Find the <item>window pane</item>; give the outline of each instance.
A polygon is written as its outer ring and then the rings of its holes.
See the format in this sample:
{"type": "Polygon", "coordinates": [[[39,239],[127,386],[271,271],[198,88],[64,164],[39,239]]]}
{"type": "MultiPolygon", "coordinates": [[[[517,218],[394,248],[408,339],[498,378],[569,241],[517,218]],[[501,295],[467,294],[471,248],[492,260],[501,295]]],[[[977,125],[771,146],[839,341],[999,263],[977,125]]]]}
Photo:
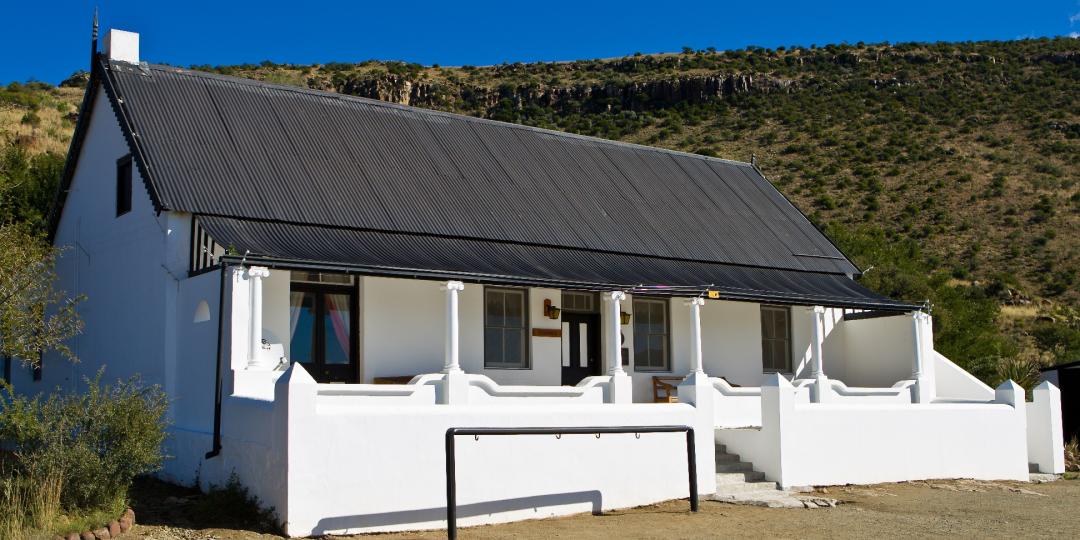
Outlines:
{"type": "Polygon", "coordinates": [[[790,309],[785,307],[761,306],[762,359],[763,370],[770,371],[788,372],[791,370],[790,363],[790,309]]]}
{"type": "Polygon", "coordinates": [[[665,336],[659,335],[650,336],[648,347],[649,353],[650,366],[656,368],[664,368],[664,359],[666,355],[666,341],[665,336]]]}
{"type": "Polygon", "coordinates": [[[499,328],[485,328],[485,365],[491,365],[498,364],[503,362],[503,358],[502,345],[503,341],[502,336],[503,330],[499,328]]]}
{"type": "Polygon", "coordinates": [[[784,312],[778,310],[773,312],[774,316],[774,337],[781,339],[786,338],[787,330],[787,321],[784,312]]]}
{"type": "Polygon", "coordinates": [[[350,357],[350,338],[351,332],[349,295],[339,294],[325,294],[326,318],[324,324],[325,356],[324,360],[326,364],[348,364],[350,357]]]}
{"type": "Polygon", "coordinates": [[[504,294],[500,291],[488,290],[486,293],[486,325],[491,326],[504,326],[504,294]]]}
{"type": "Polygon", "coordinates": [[[518,366],[522,366],[522,331],[518,329],[509,329],[504,332],[504,363],[511,365],[518,366]]]}
{"type": "Polygon", "coordinates": [[[290,361],[310,363],[314,361],[315,309],[315,294],[302,292],[290,292],[290,361]]]}
{"type": "Polygon", "coordinates": [[[519,292],[509,292],[504,293],[505,303],[505,326],[515,328],[520,328],[524,327],[523,311],[524,307],[523,294],[519,292]]]}

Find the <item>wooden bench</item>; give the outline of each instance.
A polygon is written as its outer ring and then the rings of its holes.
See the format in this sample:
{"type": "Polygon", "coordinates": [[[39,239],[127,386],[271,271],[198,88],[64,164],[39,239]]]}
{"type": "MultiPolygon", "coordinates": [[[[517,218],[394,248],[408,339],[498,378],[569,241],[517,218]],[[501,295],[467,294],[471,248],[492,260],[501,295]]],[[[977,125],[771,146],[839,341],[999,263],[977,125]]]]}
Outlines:
{"type": "Polygon", "coordinates": [[[372,380],[374,384],[408,384],[415,376],[388,376],[386,377],[376,377],[372,380]]]}
{"type": "Polygon", "coordinates": [[[682,377],[672,376],[652,376],[653,390],[653,395],[654,403],[678,403],[676,385],[684,379],[682,377]]]}

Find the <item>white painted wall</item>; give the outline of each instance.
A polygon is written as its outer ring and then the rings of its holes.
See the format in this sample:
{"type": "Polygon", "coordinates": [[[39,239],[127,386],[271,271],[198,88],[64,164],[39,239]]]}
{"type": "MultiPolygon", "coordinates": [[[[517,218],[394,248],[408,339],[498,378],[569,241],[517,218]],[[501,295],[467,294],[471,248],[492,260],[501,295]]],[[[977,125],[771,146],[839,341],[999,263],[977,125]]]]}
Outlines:
{"type": "MultiPolygon", "coordinates": [[[[222,479],[234,470],[255,495],[276,509],[291,535],[338,534],[445,527],[444,434],[449,427],[696,425],[700,411],[711,422],[711,409],[699,411],[689,405],[600,404],[585,396],[524,401],[519,395],[458,405],[435,405],[438,392],[422,391],[440,382],[420,380],[414,385],[317,385],[296,365],[275,384],[273,400],[231,397],[226,400],[226,436],[222,458],[208,462],[203,474],[222,479]]],[[[459,525],[463,526],[607,510],[687,497],[684,433],[663,434],[580,436],[463,437],[457,439],[459,525]]],[[[551,391],[538,387],[497,390],[544,393],[551,391]]],[[[699,464],[712,463],[712,453],[699,451],[699,464]]],[[[703,477],[702,493],[711,492],[715,484],[703,477]]]]}
{"type": "Polygon", "coordinates": [[[1028,461],[1037,467],[1038,472],[1052,474],[1061,474],[1065,472],[1063,424],[1062,426],[1060,389],[1045,380],[1033,390],[1033,400],[1026,405],[1027,417],[1027,437],[1028,461]]]}
{"type": "Polygon", "coordinates": [[[115,199],[116,161],[129,152],[105,93],[102,89],[97,95],[92,117],[57,232],[55,245],[66,249],[57,265],[58,285],[72,295],[87,295],[77,309],[86,326],[86,332],[72,339],[70,345],[81,361],[74,365],[53,354],[45,355],[42,381],[33,383],[28,369],[13,369],[13,380],[20,391],[35,393],[56,388],[75,389],[85,377],[92,377],[102,365],[107,366],[103,379],[108,381],[140,374],[147,383],[165,384],[165,315],[174,300],[179,275],[173,276],[165,265],[165,246],[170,234],[186,237],[186,231],[170,231],[168,218],[155,216],[149,197],[135,167],[133,182],[132,211],[122,216],[116,217],[115,199]]]}
{"type": "Polygon", "coordinates": [[[839,377],[849,386],[872,387],[887,387],[899,381],[911,378],[914,365],[914,341],[912,327],[912,318],[908,313],[895,316],[845,321],[839,324],[844,330],[844,354],[847,359],[844,365],[845,369],[839,377]]]}
{"type": "Polygon", "coordinates": [[[929,360],[935,364],[934,373],[935,377],[936,395],[938,399],[943,400],[989,401],[994,399],[994,390],[974,376],[964,370],[939,353],[934,351],[929,360]]]}
{"type": "Polygon", "coordinates": [[[271,269],[268,277],[264,278],[262,283],[263,293],[263,338],[269,342],[282,344],[287,358],[289,354],[290,328],[290,272],[286,270],[271,269]]]}
{"type": "Polygon", "coordinates": [[[72,296],[86,295],[78,310],[86,329],[69,342],[80,362],[72,364],[53,354],[45,355],[41,381],[33,382],[29,369],[14,367],[12,380],[19,392],[34,394],[55,389],[78,390],[84,377],[93,377],[102,367],[104,383],[139,375],[144,384],[159,384],[171,398],[168,453],[176,457],[166,462],[163,476],[186,483],[193,478],[202,455],[210,448],[218,318],[218,273],[212,272],[188,279],[190,215],[170,211],[156,215],[138,168],[133,167],[132,210],[116,217],[116,161],[130,152],[104,90],[98,91],[90,122],[56,233],[55,245],[65,250],[57,265],[58,287],[72,296]],[[194,317],[199,302],[205,302],[209,320],[196,323],[194,317]]]}
{"type": "MultiPolygon", "coordinates": [[[[415,375],[440,371],[443,365],[445,330],[445,293],[441,288],[444,282],[374,277],[363,277],[362,281],[363,345],[364,382],[371,382],[374,377],[415,375]]],[[[559,338],[532,336],[532,328],[561,329],[561,321],[543,317],[543,301],[550,298],[556,307],[561,304],[561,292],[553,289],[533,288],[528,290],[530,369],[489,369],[484,367],[483,332],[483,285],[468,283],[459,295],[460,339],[460,360],[462,369],[468,373],[484,375],[501,384],[516,385],[561,385],[561,342],[559,338]]]]}
{"type": "Polygon", "coordinates": [[[818,485],[863,484],[937,478],[1027,479],[1026,411],[1022,389],[1009,382],[1001,386],[993,403],[900,404],[855,402],[849,405],[840,400],[820,404],[800,403],[796,389],[783,377],[772,377],[762,389],[762,424],[760,429],[717,430],[717,440],[784,487],[818,485]]]}

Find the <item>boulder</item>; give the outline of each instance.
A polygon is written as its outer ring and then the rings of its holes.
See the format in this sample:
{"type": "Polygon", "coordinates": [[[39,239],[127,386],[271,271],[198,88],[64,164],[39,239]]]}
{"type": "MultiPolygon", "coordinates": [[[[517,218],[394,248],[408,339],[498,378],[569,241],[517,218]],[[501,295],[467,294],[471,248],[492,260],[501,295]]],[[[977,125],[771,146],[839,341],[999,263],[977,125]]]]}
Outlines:
{"type": "Polygon", "coordinates": [[[116,520],[112,520],[108,525],[108,529],[111,537],[116,537],[120,535],[122,531],[119,522],[116,520]]]}
{"type": "Polygon", "coordinates": [[[92,531],[97,540],[111,540],[112,536],[107,527],[103,527],[92,531]]]}

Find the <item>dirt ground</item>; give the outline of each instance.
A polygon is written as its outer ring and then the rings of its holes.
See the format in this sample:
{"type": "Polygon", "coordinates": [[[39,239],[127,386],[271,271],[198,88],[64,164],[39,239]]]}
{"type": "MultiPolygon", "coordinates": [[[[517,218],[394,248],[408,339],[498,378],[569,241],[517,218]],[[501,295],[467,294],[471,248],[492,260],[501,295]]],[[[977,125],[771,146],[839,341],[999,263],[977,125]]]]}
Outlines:
{"type": "MultiPolygon", "coordinates": [[[[576,539],[681,538],[733,537],[738,538],[896,538],[927,537],[990,538],[1018,537],[1065,538],[1080,536],[1080,480],[1065,480],[1044,484],[958,480],[827,488],[821,495],[839,500],[843,503],[832,509],[771,509],[702,501],[699,514],[690,513],[686,499],[597,515],[584,514],[567,517],[461,529],[458,536],[464,540],[505,538],[532,539],[571,538],[576,539]]],[[[222,528],[204,529],[193,528],[186,518],[164,519],[148,506],[130,537],[160,540],[248,540],[279,537],[241,529],[222,528]]],[[[421,533],[351,536],[355,539],[394,540],[405,538],[445,539],[445,530],[421,533]]]]}

